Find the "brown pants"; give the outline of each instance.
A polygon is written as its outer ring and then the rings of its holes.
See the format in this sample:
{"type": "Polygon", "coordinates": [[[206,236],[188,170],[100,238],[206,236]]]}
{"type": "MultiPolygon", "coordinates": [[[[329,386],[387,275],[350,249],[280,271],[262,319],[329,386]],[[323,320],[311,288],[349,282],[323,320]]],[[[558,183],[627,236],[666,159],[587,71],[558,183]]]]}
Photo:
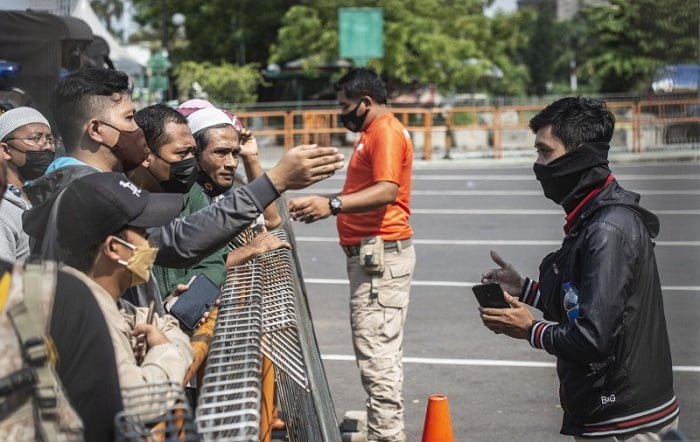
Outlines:
{"type": "Polygon", "coordinates": [[[402,353],[403,330],[409,301],[410,284],[415,264],[415,251],[412,246],[400,251],[394,250],[385,250],[385,272],[374,278],[366,273],[357,256],[347,258],[347,268],[350,285],[350,314],[353,344],[357,363],[360,370],[362,385],[369,396],[367,404],[368,441],[405,442],[402,391],[403,376],[402,353]],[[376,297],[371,294],[372,283],[378,284],[378,291],[376,297]]]}

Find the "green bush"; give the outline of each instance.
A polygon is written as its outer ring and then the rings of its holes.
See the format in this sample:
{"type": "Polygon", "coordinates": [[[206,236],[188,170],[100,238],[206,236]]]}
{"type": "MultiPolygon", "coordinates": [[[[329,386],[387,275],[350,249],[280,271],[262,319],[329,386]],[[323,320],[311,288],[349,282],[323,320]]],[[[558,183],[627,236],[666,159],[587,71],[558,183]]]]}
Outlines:
{"type": "Polygon", "coordinates": [[[252,103],[257,101],[256,88],[263,80],[258,64],[250,64],[239,66],[224,62],[219,65],[208,62],[185,61],[178,64],[174,69],[177,87],[180,93],[180,99],[186,99],[194,81],[198,82],[203,89],[208,95],[209,100],[214,102],[231,104],[236,103],[252,103]]]}

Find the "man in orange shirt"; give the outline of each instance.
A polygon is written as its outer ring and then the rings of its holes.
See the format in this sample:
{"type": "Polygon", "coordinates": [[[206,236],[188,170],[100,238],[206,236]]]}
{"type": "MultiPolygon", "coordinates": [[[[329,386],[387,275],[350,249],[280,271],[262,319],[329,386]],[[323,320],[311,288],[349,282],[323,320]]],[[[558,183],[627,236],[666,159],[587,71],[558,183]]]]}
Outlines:
{"type": "Polygon", "coordinates": [[[413,232],[409,222],[413,148],[408,132],[387,107],[387,95],[384,83],[374,71],[367,69],[355,69],[339,80],[335,87],[342,113],[340,118],[345,127],[354,132],[362,132],[348,166],[343,192],[335,195],[302,197],[289,201],[289,211],[294,219],[308,223],[336,215],[340,243],[346,255],[350,289],[351,325],[355,354],[363,385],[369,396],[367,403],[368,441],[404,442],[406,438],[403,419],[404,410],[401,392],[403,379],[402,350],[403,331],[409,299],[410,284],[415,264],[415,253],[411,240],[413,232]]]}

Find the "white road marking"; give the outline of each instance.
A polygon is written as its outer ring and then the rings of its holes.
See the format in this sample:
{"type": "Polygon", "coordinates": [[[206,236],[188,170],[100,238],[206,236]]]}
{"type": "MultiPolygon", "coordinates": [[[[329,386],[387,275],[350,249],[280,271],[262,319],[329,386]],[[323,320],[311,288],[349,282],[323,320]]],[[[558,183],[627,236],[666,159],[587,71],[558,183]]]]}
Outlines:
{"type": "MultiPolygon", "coordinates": [[[[412,209],[411,214],[444,215],[560,215],[563,219],[564,215],[561,209],[472,209],[412,209]]],[[[655,215],[700,215],[700,210],[677,210],[673,209],[667,210],[651,210],[655,215]]]]}
{"type": "MultiPolygon", "coordinates": [[[[552,362],[524,361],[508,360],[469,359],[436,358],[404,357],[402,362],[412,364],[442,365],[463,366],[480,366],[503,367],[545,368],[555,368],[556,364],[552,362]]],[[[326,361],[341,361],[354,362],[356,358],[352,355],[330,354],[322,354],[322,359],[326,361]]],[[[700,366],[674,366],[672,371],[681,372],[700,372],[700,366]]]]}
{"type": "MultiPolygon", "coordinates": [[[[544,198],[541,190],[412,190],[412,196],[536,196],[544,198]]],[[[634,189],[634,192],[643,195],[651,196],[668,195],[700,195],[700,189],[659,190],[640,190],[634,189]]],[[[337,188],[306,188],[308,189],[296,190],[289,193],[296,194],[330,194],[339,192],[337,188]]]]}
{"type": "MultiPolygon", "coordinates": [[[[432,239],[413,239],[413,243],[417,245],[460,246],[480,246],[485,245],[508,246],[557,246],[561,245],[561,240],[498,240],[494,239],[476,240],[454,240],[432,239]]],[[[656,241],[656,246],[681,247],[700,247],[700,241],[656,241]]],[[[337,237],[305,237],[296,237],[296,242],[321,242],[338,243],[337,237]]]]}
{"type": "MultiPolygon", "coordinates": [[[[478,282],[444,281],[427,281],[413,280],[410,286],[441,287],[454,287],[469,288],[480,283],[478,282]]],[[[348,285],[349,281],[346,279],[324,278],[304,278],[304,282],[308,284],[337,285],[348,285]]],[[[700,292],[700,286],[662,286],[662,291],[681,291],[700,292]]]]}
{"type": "MultiPolygon", "coordinates": [[[[448,174],[443,175],[433,174],[424,174],[414,173],[412,177],[413,181],[535,181],[534,174],[504,174],[474,175],[448,174]]],[[[678,180],[700,180],[700,174],[667,175],[651,175],[632,174],[628,175],[614,175],[620,181],[632,181],[636,180],[645,181],[678,180]]],[[[345,180],[345,175],[336,175],[328,179],[335,180],[345,180]]]]}

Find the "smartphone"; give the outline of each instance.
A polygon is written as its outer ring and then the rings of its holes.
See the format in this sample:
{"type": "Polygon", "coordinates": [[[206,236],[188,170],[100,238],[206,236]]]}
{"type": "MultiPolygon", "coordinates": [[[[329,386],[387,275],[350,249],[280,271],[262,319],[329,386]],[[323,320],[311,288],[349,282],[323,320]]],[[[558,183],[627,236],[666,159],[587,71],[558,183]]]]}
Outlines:
{"type": "Polygon", "coordinates": [[[220,294],[220,289],[203,274],[199,274],[189,285],[189,289],[180,295],[170,309],[170,314],[174,316],[186,327],[191,330],[195,329],[203,314],[211,308],[220,294]]]}
{"type": "Polygon", "coordinates": [[[485,308],[510,308],[510,305],[505,301],[503,289],[496,283],[489,283],[487,284],[482,284],[473,286],[472,289],[480,305],[485,308]]]}

